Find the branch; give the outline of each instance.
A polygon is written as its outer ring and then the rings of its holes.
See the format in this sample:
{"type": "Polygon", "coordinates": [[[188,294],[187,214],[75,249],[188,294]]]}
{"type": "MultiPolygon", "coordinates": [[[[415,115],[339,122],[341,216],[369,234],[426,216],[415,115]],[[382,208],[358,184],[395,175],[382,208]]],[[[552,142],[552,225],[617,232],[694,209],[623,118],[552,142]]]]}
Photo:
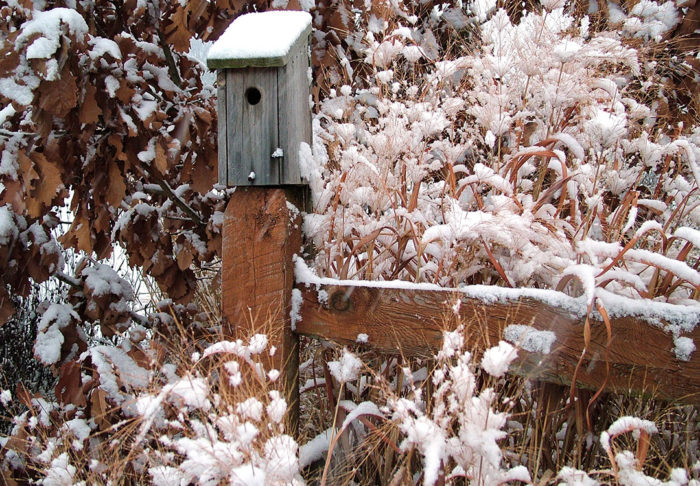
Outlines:
{"type": "Polygon", "coordinates": [[[182,81],[169,45],[165,41],[162,33],[159,28],[158,33],[158,37],[160,46],[163,50],[164,55],[168,66],[168,71],[172,79],[179,88],[182,89],[182,81]]]}
{"type": "Polygon", "coordinates": [[[181,198],[176,194],[165,180],[157,180],[158,184],[163,190],[166,194],[175,204],[179,208],[191,218],[196,223],[201,226],[206,226],[200,215],[192,208],[181,198]]]}
{"type": "Polygon", "coordinates": [[[63,273],[64,272],[57,271],[54,275],[57,279],[66,284],[74,288],[82,288],[81,282],[77,279],[68,275],[63,273]]]}

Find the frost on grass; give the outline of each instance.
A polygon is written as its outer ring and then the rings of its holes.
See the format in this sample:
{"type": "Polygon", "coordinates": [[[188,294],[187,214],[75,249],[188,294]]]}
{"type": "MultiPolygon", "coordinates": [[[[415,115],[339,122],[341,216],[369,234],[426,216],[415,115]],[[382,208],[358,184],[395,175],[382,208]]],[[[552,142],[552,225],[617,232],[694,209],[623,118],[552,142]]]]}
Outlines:
{"type": "Polygon", "coordinates": [[[517,356],[517,350],[510,344],[504,341],[500,341],[498,346],[490,348],[484,352],[481,363],[481,367],[489,374],[494,377],[502,377],[506,372],[510,364],[517,356]]]}
{"type": "Polygon", "coordinates": [[[362,369],[363,363],[358,357],[346,349],[343,349],[343,353],[339,360],[328,362],[328,366],[331,373],[336,380],[341,383],[344,383],[355,380],[362,369]]]}
{"type": "MultiPolygon", "coordinates": [[[[403,435],[402,450],[414,448],[420,452],[423,460],[423,485],[431,485],[436,483],[443,467],[450,464],[454,478],[464,476],[483,484],[495,484],[511,481],[530,481],[529,474],[524,466],[502,467],[503,454],[498,442],[506,437],[507,414],[496,409],[498,401],[495,391],[491,388],[478,389],[470,353],[463,349],[465,341],[456,338],[458,331],[445,333],[445,344],[437,356],[438,362],[432,378],[434,389],[430,413],[426,412],[422,395],[415,391],[413,397],[394,397],[389,400],[389,408],[403,435]]],[[[511,345],[501,342],[498,347],[486,351],[491,357],[486,360],[496,366],[499,373],[506,371],[510,357],[515,351],[511,345]]]]}

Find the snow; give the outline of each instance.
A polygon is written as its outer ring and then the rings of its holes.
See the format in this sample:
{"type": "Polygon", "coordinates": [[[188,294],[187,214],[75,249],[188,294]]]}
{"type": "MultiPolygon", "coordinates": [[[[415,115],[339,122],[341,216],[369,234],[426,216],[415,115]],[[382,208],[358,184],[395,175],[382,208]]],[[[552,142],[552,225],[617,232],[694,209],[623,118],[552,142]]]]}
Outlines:
{"type": "Polygon", "coordinates": [[[357,405],[352,402],[348,403],[353,405],[350,411],[345,418],[340,428],[341,431],[348,427],[349,425],[359,417],[365,415],[371,415],[383,418],[384,416],[374,402],[368,401],[364,401],[357,405]]]}
{"type": "Polygon", "coordinates": [[[207,55],[207,62],[211,65],[212,61],[271,58],[285,57],[294,44],[311,26],[311,15],[306,12],[290,11],[267,11],[269,12],[247,14],[236,18],[210,49],[207,55]]]}
{"type": "Polygon", "coordinates": [[[517,357],[517,350],[510,344],[504,341],[500,341],[498,345],[489,349],[484,352],[481,363],[482,368],[490,375],[497,378],[505,375],[511,362],[517,357]]]}
{"type": "Polygon", "coordinates": [[[584,122],[585,129],[591,138],[592,142],[596,145],[603,148],[607,148],[617,143],[621,138],[625,136],[627,127],[627,121],[625,115],[617,115],[598,108],[593,109],[589,120],[584,122]]]}
{"type": "Polygon", "coordinates": [[[67,32],[79,38],[88,33],[88,27],[82,15],[73,9],[65,8],[56,8],[46,11],[33,11],[33,19],[23,24],[15,42],[16,46],[22,46],[38,33],[39,35],[27,48],[27,59],[49,59],[56,51],[62,42],[70,42],[62,35],[65,31],[62,26],[67,26],[67,32]]]}
{"type": "Polygon", "coordinates": [[[282,148],[277,147],[273,152],[271,155],[272,158],[281,158],[284,156],[284,152],[282,148]]]}
{"type": "Polygon", "coordinates": [[[287,435],[279,435],[266,440],[263,450],[266,461],[265,468],[267,484],[275,484],[275,480],[280,484],[291,484],[298,474],[299,466],[299,461],[297,456],[298,446],[295,440],[291,437],[287,435]]]}
{"type": "Polygon", "coordinates": [[[74,482],[74,476],[77,470],[76,467],[70,464],[70,459],[67,453],[65,452],[52,460],[44,478],[41,483],[44,486],[73,486],[74,482]]]}
{"type": "Polygon", "coordinates": [[[331,373],[336,380],[341,383],[344,383],[355,380],[362,369],[363,363],[359,358],[345,348],[339,361],[328,361],[328,367],[331,373]]]}
{"type": "Polygon", "coordinates": [[[0,392],[0,404],[1,404],[5,407],[9,406],[12,400],[12,394],[10,390],[2,390],[2,392],[0,392]]]}
{"type": "MultiPolygon", "coordinates": [[[[471,285],[458,288],[443,287],[429,283],[421,283],[393,280],[389,281],[345,280],[317,276],[301,258],[295,257],[295,272],[296,282],[303,285],[320,287],[326,285],[334,285],[348,287],[360,287],[411,290],[427,290],[445,292],[447,301],[450,295],[459,294],[466,298],[472,298],[487,304],[516,302],[522,299],[532,299],[557,308],[573,317],[584,317],[587,312],[587,302],[584,297],[575,298],[551,289],[521,288],[509,288],[490,285],[471,285]]],[[[668,322],[679,326],[686,332],[692,331],[698,323],[697,315],[698,311],[696,306],[676,304],[631,298],[611,293],[601,288],[595,288],[595,295],[603,305],[611,318],[626,316],[635,316],[657,326],[659,322],[668,322]]],[[[596,318],[601,318],[595,310],[592,315],[596,318]]]]}
{"type": "Polygon", "coordinates": [[[6,205],[0,207],[0,245],[9,246],[18,236],[19,232],[14,221],[14,214],[8,206],[6,205]]]}
{"type": "Polygon", "coordinates": [[[83,450],[83,442],[91,435],[91,429],[86,420],[79,418],[75,418],[64,423],[62,428],[75,436],[75,440],[71,443],[74,450],[79,451],[83,450]]]}
{"type": "Polygon", "coordinates": [[[565,465],[559,472],[556,478],[561,481],[560,485],[571,486],[598,486],[600,483],[594,479],[590,478],[586,472],[565,465]]]}
{"type": "Polygon", "coordinates": [[[617,419],[605,432],[601,433],[600,440],[604,450],[609,451],[611,450],[610,441],[613,438],[621,434],[632,431],[634,436],[636,439],[640,431],[644,431],[651,435],[658,432],[656,425],[650,421],[631,416],[624,416],[617,419]]]}
{"type": "Polygon", "coordinates": [[[269,392],[270,401],[266,407],[266,411],[268,416],[272,422],[277,423],[281,423],[284,418],[287,408],[287,404],[285,400],[277,390],[273,390],[269,392]]]}
{"type": "Polygon", "coordinates": [[[674,347],[673,351],[677,359],[681,361],[689,361],[693,352],[696,350],[696,346],[692,339],[688,337],[684,336],[674,337],[674,347]]]}
{"type": "Polygon", "coordinates": [[[122,60],[121,52],[117,43],[110,39],[99,37],[93,37],[91,36],[87,44],[91,46],[89,53],[90,58],[94,61],[98,59],[106,54],[108,54],[117,60],[122,60]]]}
{"type": "MultiPolygon", "coordinates": [[[[8,103],[5,107],[0,110],[0,126],[1,126],[8,120],[16,114],[16,111],[11,103],[8,103]]],[[[3,154],[4,156],[4,151],[3,154]]]]}
{"type": "Polygon", "coordinates": [[[296,330],[296,326],[297,322],[301,322],[301,315],[300,313],[303,302],[302,294],[300,290],[296,288],[292,289],[291,302],[291,308],[290,312],[291,326],[292,331],[296,330]]]}
{"type": "Polygon", "coordinates": [[[259,354],[264,351],[268,344],[268,339],[267,335],[258,333],[251,337],[248,348],[249,353],[253,355],[259,354]]]}
{"type": "Polygon", "coordinates": [[[263,405],[259,400],[253,397],[251,397],[236,405],[236,413],[245,419],[250,419],[255,421],[259,421],[262,419],[263,405]]]}
{"type": "Polygon", "coordinates": [[[123,403],[127,398],[122,390],[121,385],[129,389],[136,387],[146,387],[150,381],[150,372],[142,368],[123,349],[109,345],[101,345],[90,348],[82,355],[81,360],[89,357],[100,375],[100,388],[104,390],[109,398],[118,404],[123,403]]]}
{"type": "Polygon", "coordinates": [[[61,330],[69,325],[72,321],[77,322],[81,321],[70,304],[66,304],[52,303],[41,317],[37,326],[37,337],[34,346],[34,354],[43,364],[48,365],[57,363],[61,356],[61,348],[64,341],[64,337],[61,330]]]}
{"type": "Polygon", "coordinates": [[[134,299],[133,290],[127,281],[120,277],[112,267],[105,264],[97,264],[94,266],[83,269],[82,274],[85,278],[84,282],[86,286],[91,292],[93,296],[98,297],[112,295],[118,298],[130,301],[134,299]]]}
{"type": "Polygon", "coordinates": [[[368,343],[369,339],[369,336],[365,333],[359,333],[356,338],[356,342],[361,344],[365,344],[368,343]]]}
{"type": "Polygon", "coordinates": [[[187,376],[172,384],[167,385],[162,389],[165,394],[169,393],[173,396],[178,397],[184,405],[192,409],[199,409],[207,412],[211,408],[211,404],[208,398],[208,386],[205,380],[199,377],[195,378],[187,376]]]}
{"type": "Polygon", "coordinates": [[[531,326],[518,324],[511,324],[506,327],[504,331],[504,339],[509,342],[529,352],[534,352],[546,354],[550,353],[552,344],[556,341],[556,334],[551,331],[546,331],[538,330],[531,326]]]}
{"type": "Polygon", "coordinates": [[[333,430],[330,428],[316,436],[308,442],[300,447],[299,452],[299,464],[300,468],[304,468],[316,461],[323,458],[326,452],[329,448],[330,441],[333,436],[333,430]]]}

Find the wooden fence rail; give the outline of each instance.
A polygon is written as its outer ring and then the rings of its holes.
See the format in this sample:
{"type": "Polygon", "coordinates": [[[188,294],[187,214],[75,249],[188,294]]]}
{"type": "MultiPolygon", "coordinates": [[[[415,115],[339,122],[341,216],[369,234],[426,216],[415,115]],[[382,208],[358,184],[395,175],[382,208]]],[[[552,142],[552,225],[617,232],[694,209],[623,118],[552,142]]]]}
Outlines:
{"type": "MultiPolygon", "coordinates": [[[[674,345],[672,335],[642,320],[630,316],[610,319],[612,340],[609,347],[605,323],[595,320],[589,321],[591,337],[584,356],[584,318],[576,317],[564,310],[533,299],[523,298],[507,302],[485,303],[481,300],[465,297],[460,291],[414,290],[398,288],[327,285],[322,287],[324,304],[319,303],[318,292],[315,288],[304,289],[301,321],[296,323],[296,332],[348,344],[355,343],[360,332],[368,335],[368,346],[383,352],[417,356],[432,355],[442,345],[442,332],[446,329],[454,329],[458,322],[463,324],[468,348],[479,352],[503,339],[505,327],[514,324],[524,324],[540,331],[550,331],[555,335],[549,353],[531,352],[521,348],[510,370],[514,374],[555,384],[570,385],[575,378],[577,386],[595,390],[604,386],[611,391],[631,391],[650,394],[667,399],[700,403],[700,353],[692,353],[690,361],[678,361],[673,352],[674,345]],[[452,306],[460,299],[458,319],[452,306]]],[[[688,336],[700,343],[700,326],[688,336]]]]}

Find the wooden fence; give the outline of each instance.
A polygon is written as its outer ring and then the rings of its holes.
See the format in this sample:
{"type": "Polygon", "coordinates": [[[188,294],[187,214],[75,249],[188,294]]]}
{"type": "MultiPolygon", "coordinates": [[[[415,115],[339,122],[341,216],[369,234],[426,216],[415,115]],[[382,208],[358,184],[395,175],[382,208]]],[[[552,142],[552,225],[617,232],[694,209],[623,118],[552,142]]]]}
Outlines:
{"type": "MultiPolygon", "coordinates": [[[[522,350],[510,371],[518,375],[564,386],[572,383],[583,388],[633,391],[696,404],[700,403],[700,352],[692,353],[689,361],[680,361],[673,355],[673,336],[633,316],[611,318],[609,328],[602,322],[572,316],[568,311],[533,299],[519,298],[490,303],[464,296],[455,290],[423,290],[328,282],[322,289],[302,286],[301,319],[293,330],[290,316],[295,279],[293,256],[302,248],[300,209],[305,209],[306,192],[299,168],[299,145],[311,142],[311,115],[308,103],[308,37],[311,31],[311,18],[304,12],[269,12],[238,17],[210,51],[208,64],[219,71],[219,179],[222,184],[238,186],[224,216],[222,289],[223,313],[232,326],[233,334],[249,335],[262,322],[271,323],[275,331],[272,343],[278,350],[269,364],[282,370],[281,380],[290,403],[298,407],[298,335],[309,335],[352,345],[360,333],[369,335],[365,345],[386,353],[401,353],[408,356],[429,356],[441,346],[442,330],[463,323],[468,344],[477,350],[499,342],[508,324],[523,324],[556,333],[549,354],[522,350]],[[276,25],[279,42],[271,51],[237,50],[237,45],[269,45],[265,36],[276,25]],[[457,298],[462,301],[458,316],[451,310],[457,298]],[[320,289],[329,297],[322,304],[318,296],[320,289]],[[250,39],[251,33],[259,32],[260,39],[250,39]]],[[[700,344],[700,325],[687,336],[700,344]]]]}
{"type": "MultiPolygon", "coordinates": [[[[272,343],[278,350],[269,365],[281,369],[284,387],[290,403],[298,403],[298,335],[317,337],[345,344],[355,344],[359,334],[366,334],[369,340],[363,345],[384,353],[408,356],[430,356],[441,347],[443,330],[463,323],[467,344],[478,352],[499,342],[508,324],[526,324],[536,329],[554,332],[556,337],[548,354],[520,349],[511,369],[513,374],[554,384],[569,385],[575,380],[576,387],[647,394],[670,400],[700,404],[700,352],[693,353],[689,361],[678,361],[673,352],[673,337],[661,328],[633,316],[611,318],[609,332],[604,322],[589,320],[590,336],[586,347],[584,327],[585,318],[574,317],[567,311],[531,298],[524,298],[488,303],[455,290],[420,290],[382,286],[326,284],[320,287],[295,284],[293,255],[299,251],[302,241],[300,216],[288,203],[302,208],[304,190],[273,188],[240,188],[233,195],[224,217],[222,291],[224,315],[236,330],[249,334],[262,322],[272,319],[279,332],[272,343]],[[291,294],[296,285],[304,298],[293,330],[290,315],[292,308],[291,294]],[[458,317],[452,309],[458,298],[461,302],[458,317]],[[323,299],[319,299],[319,291],[325,292],[323,299]]],[[[700,326],[687,336],[700,343],[700,326]]]]}

